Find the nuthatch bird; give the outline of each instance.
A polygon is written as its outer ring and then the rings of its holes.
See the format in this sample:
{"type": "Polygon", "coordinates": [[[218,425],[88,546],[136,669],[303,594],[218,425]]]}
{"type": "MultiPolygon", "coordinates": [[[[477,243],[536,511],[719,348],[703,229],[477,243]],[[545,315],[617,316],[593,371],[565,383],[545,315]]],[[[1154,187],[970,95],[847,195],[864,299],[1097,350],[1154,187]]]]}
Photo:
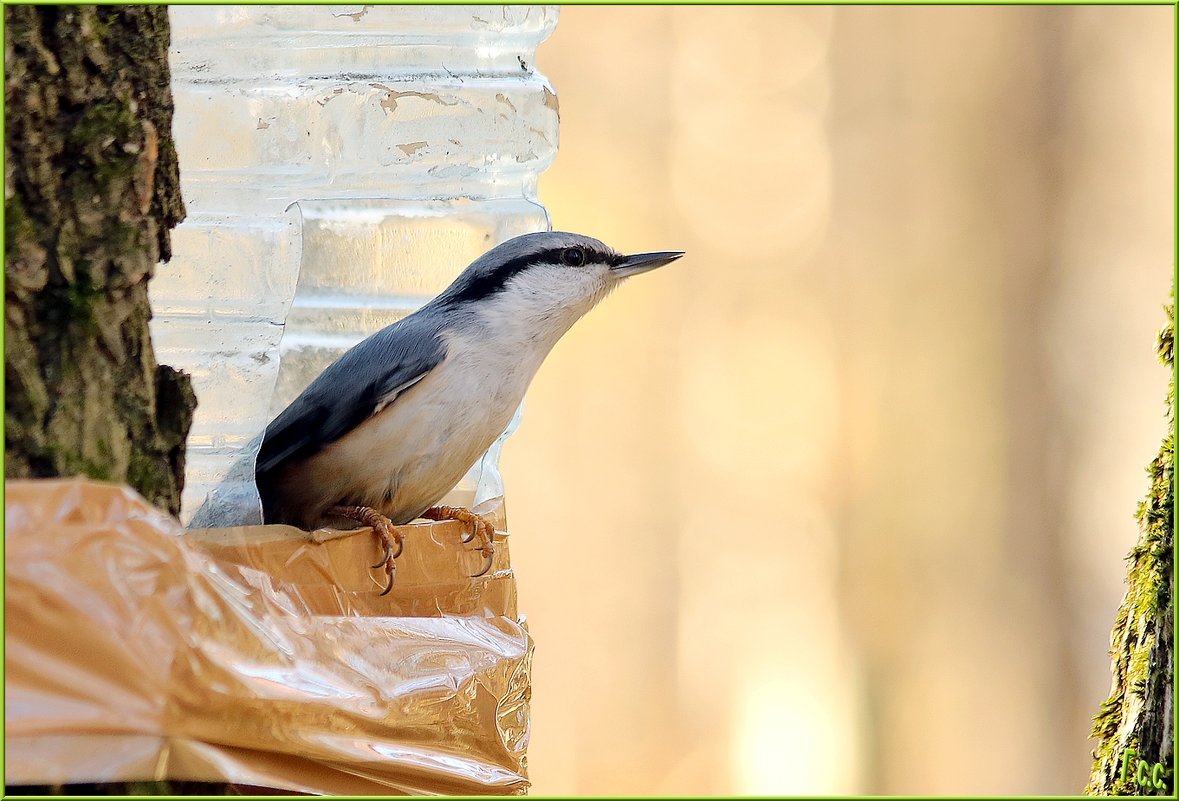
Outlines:
{"type": "Polygon", "coordinates": [[[382,596],[393,586],[394,561],[403,546],[393,526],[422,517],[464,520],[481,540],[485,574],[491,565],[493,528],[481,518],[463,509],[433,506],[451,489],[506,428],[538,368],[562,334],[625,278],[662,266],[684,255],[680,251],[622,255],[592,238],[571,233],[553,232],[522,235],[497,246],[469,265],[445,291],[412,314],[366,338],[331,364],[266,429],[254,471],[266,523],[287,523],[310,529],[344,518],[370,525],[385,547],[382,562],[389,579],[382,596]]]}

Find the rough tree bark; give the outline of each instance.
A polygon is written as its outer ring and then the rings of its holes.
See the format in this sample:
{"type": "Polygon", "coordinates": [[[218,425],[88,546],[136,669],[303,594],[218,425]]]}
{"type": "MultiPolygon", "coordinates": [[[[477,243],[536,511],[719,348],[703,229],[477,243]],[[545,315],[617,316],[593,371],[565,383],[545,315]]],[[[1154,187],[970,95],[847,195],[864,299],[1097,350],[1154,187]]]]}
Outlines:
{"type": "MultiPolygon", "coordinates": [[[[1085,792],[1091,795],[1174,795],[1174,661],[1173,648],[1174,438],[1173,429],[1175,390],[1173,373],[1167,401],[1167,416],[1170,432],[1164,439],[1159,453],[1148,469],[1151,480],[1150,492],[1137,511],[1141,537],[1128,556],[1127,592],[1117,614],[1111,636],[1113,681],[1111,693],[1094,719],[1093,737],[1099,740],[1092,773],[1085,792]]],[[[1174,370],[1174,307],[1168,309],[1169,323],[1160,335],[1158,349],[1161,360],[1174,370]]]]}
{"type": "Polygon", "coordinates": [[[157,365],[149,337],[147,284],[158,261],[170,258],[169,230],[184,218],[171,126],[173,110],[167,56],[169,29],[167,7],[25,6],[5,6],[6,406],[6,478],[80,475],[130,484],[151,501],[177,514],[184,466],[184,446],[196,401],[187,375],[157,365]]]}

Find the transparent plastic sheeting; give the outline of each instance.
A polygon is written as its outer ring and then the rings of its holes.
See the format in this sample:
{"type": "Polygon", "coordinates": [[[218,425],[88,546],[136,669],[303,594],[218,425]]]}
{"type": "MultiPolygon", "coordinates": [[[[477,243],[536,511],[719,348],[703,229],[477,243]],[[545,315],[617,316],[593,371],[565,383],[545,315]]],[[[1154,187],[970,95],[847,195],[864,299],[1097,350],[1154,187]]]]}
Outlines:
{"type": "MultiPolygon", "coordinates": [[[[482,556],[460,541],[465,529],[456,521],[402,525],[405,544],[392,594],[379,598],[384,574],[368,567],[381,555],[371,531],[308,533],[280,525],[184,532],[176,521],[124,487],[72,479],[6,483],[6,780],[8,785],[155,780],[217,781],[320,794],[517,794],[525,792],[532,642],[518,614],[506,539],[498,538],[493,570],[473,580],[482,556]]],[[[479,511],[502,521],[502,505],[489,504],[479,511]]]]}

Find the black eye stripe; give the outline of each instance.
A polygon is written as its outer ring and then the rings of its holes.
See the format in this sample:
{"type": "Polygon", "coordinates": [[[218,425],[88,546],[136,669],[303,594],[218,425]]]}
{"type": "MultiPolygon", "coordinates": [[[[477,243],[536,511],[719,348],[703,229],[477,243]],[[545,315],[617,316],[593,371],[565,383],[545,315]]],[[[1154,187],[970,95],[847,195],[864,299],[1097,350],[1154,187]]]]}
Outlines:
{"type": "Polygon", "coordinates": [[[621,261],[625,256],[584,246],[580,245],[554,249],[545,252],[538,260],[559,264],[568,264],[563,255],[573,250],[579,251],[582,256],[581,265],[592,263],[597,263],[613,265],[621,261]]]}
{"type": "Polygon", "coordinates": [[[572,250],[578,250],[582,256],[581,267],[588,263],[616,264],[626,257],[606,251],[602,251],[582,245],[574,245],[547,249],[520,256],[499,265],[494,272],[472,275],[465,281],[454,285],[441,297],[443,302],[448,304],[463,303],[480,300],[503,290],[511,278],[535,265],[545,264],[571,266],[563,259],[563,255],[572,250]]]}

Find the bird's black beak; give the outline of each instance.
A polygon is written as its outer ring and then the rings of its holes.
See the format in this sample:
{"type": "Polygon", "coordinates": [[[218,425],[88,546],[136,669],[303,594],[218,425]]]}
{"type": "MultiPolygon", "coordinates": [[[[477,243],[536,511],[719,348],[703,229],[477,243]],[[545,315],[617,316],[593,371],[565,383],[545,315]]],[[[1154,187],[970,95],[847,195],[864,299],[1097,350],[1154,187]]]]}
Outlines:
{"type": "Polygon", "coordinates": [[[611,271],[616,277],[621,278],[645,272],[667,264],[683,256],[685,252],[656,252],[631,255],[624,257],[619,263],[612,266],[611,271]]]}

